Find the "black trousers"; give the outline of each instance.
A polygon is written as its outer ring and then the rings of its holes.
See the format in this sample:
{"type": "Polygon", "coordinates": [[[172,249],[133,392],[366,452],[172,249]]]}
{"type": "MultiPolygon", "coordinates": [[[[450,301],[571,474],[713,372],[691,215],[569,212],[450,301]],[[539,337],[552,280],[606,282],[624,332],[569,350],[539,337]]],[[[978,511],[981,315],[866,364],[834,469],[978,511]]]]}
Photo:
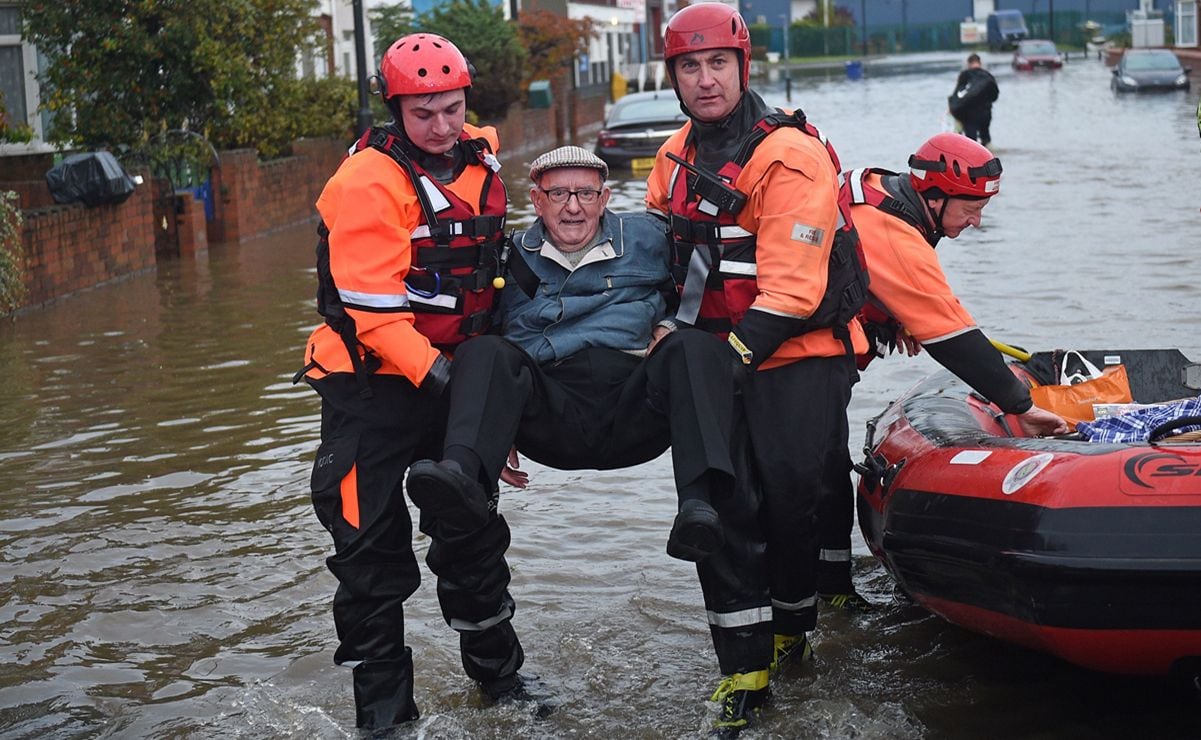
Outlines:
{"type": "Polygon", "coordinates": [[[848,357],[808,358],[779,368],[758,372],[743,393],[751,444],[750,474],[762,493],[770,579],[773,629],[775,633],[794,635],[812,630],[816,624],[816,574],[818,558],[817,512],[820,502],[826,497],[833,478],[828,472],[838,468],[847,457],[848,427],[846,413],[855,369],[848,357]]]}
{"type": "MultiPolygon", "coordinates": [[[[381,728],[419,716],[413,700],[413,672],[411,654],[404,637],[404,601],[416,591],[421,577],[412,546],[412,526],[402,486],[406,470],[414,459],[440,456],[446,403],[415,388],[406,378],[377,375],[370,378],[374,397],[363,400],[353,376],[337,374],[311,383],[322,397],[321,441],[311,479],[312,501],[318,518],[333,538],[335,553],[325,562],[339,583],[333,600],[333,614],[339,645],[334,654],[335,663],[353,665],[357,720],[359,727],[381,728]]],[[[490,631],[485,639],[463,645],[463,664],[493,666],[495,653],[502,652],[510,658],[521,651],[507,622],[490,631]]],[[[489,535],[507,542],[509,532],[502,518],[489,526],[489,535]]],[[[485,670],[471,676],[479,681],[498,677],[485,670]]]]}
{"type": "MultiPolygon", "coordinates": [[[[763,558],[755,506],[737,503],[732,446],[735,422],[734,376],[729,349],[717,338],[702,331],[683,329],[667,336],[646,359],[615,350],[594,347],[555,363],[539,365],[521,349],[499,337],[477,337],[459,346],[452,368],[451,400],[444,448],[465,447],[477,454],[489,485],[497,479],[512,446],[539,463],[559,469],[617,469],[652,460],[672,446],[675,483],[682,496],[707,498],[720,514],[727,546],[698,566],[708,608],[765,608],[768,600],[766,578],[754,576],[764,569],[742,558],[746,553],[763,558]]],[[[476,551],[473,568],[451,573],[441,565],[445,558],[468,565],[470,559],[460,553],[465,546],[479,547],[470,536],[455,541],[432,533],[428,563],[437,576],[444,610],[453,605],[457,612],[491,613],[502,606],[496,592],[473,587],[473,583],[499,579],[504,560],[494,557],[508,542],[488,543],[489,556],[476,551]]],[[[723,673],[739,671],[743,663],[741,644],[714,638],[723,673]]],[[[771,636],[768,630],[765,645],[770,660],[771,636]]]]}
{"type": "Polygon", "coordinates": [[[818,523],[819,531],[819,557],[817,575],[817,592],[827,594],[849,594],[853,589],[851,574],[851,540],[854,523],[855,495],[851,473],[852,460],[848,450],[844,455],[833,463],[827,473],[827,486],[819,503],[818,523]]]}
{"type": "Polygon", "coordinates": [[[991,121],[991,108],[980,111],[975,111],[969,114],[965,114],[960,120],[964,135],[986,146],[990,143],[991,137],[989,129],[991,121]]]}

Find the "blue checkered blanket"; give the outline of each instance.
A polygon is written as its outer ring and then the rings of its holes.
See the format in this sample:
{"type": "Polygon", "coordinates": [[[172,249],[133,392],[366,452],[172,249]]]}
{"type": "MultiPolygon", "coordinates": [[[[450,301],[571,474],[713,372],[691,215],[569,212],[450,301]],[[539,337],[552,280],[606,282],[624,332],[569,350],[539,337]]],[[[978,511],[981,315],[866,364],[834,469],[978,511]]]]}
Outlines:
{"type": "MultiPolygon", "coordinates": [[[[1076,429],[1088,441],[1108,443],[1123,442],[1146,442],[1154,429],[1165,422],[1190,416],[1201,416],[1201,398],[1193,398],[1180,401],[1137,410],[1125,414],[1088,421],[1079,422],[1076,429]]],[[[1201,428],[1201,423],[1182,427],[1173,431],[1173,435],[1201,428]]]]}

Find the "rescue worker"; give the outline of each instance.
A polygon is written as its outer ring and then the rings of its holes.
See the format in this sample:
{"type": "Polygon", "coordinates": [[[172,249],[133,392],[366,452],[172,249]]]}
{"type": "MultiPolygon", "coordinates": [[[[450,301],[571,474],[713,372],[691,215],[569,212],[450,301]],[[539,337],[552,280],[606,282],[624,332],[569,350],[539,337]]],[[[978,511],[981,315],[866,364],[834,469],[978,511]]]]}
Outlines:
{"type": "Polygon", "coordinates": [[[963,135],[986,146],[991,142],[990,126],[992,115],[992,106],[999,96],[999,89],[995,79],[982,65],[981,59],[978,54],[972,53],[967,59],[967,67],[961,71],[957,79],[954,91],[948,100],[949,110],[962,127],[963,135]]]}
{"type": "Polygon", "coordinates": [[[727,496],[733,485],[733,465],[730,454],[734,376],[725,345],[709,334],[693,330],[673,333],[654,324],[666,314],[667,296],[675,298],[669,270],[669,245],[661,221],[643,213],[620,215],[608,211],[607,164],[586,149],[567,145],[540,156],[532,163],[530,196],[538,217],[530,229],[513,235],[498,313],[501,336],[478,337],[463,344],[454,358],[444,459],[415,462],[408,475],[407,492],[422,513],[447,522],[444,530],[431,530],[430,568],[438,575],[440,592],[452,585],[477,602],[480,616],[513,612],[514,602],[499,584],[508,584],[509,573],[503,557],[509,538],[492,535],[498,516],[489,497],[513,447],[541,464],[560,469],[615,469],[658,458],[670,444],[681,505],[667,545],[668,554],[687,560],[701,560],[717,546],[720,530],[710,500],[727,496]]]}
{"type": "MultiPolygon", "coordinates": [[[[853,203],[852,212],[870,278],[870,295],[861,317],[873,345],[870,352],[858,358],[861,370],[874,358],[899,349],[912,356],[925,347],[930,356],[1004,411],[1015,416],[1024,433],[1029,436],[1063,434],[1069,431],[1063,418],[1033,405],[1028,388],[1018,380],[950,288],[934,249],[942,236],[954,240],[968,228],[980,226],[983,208],[1000,192],[1001,162],[981,144],[956,134],[940,133],[925,141],[909,159],[909,173],[899,174],[881,169],[860,169],[844,174],[844,190],[853,203]]],[[[822,529],[818,589],[834,606],[863,605],[851,583],[850,558],[854,503],[849,453],[831,472],[834,493],[823,502],[819,518],[822,529]]]]}
{"type": "MultiPolygon", "coordinates": [[[[309,336],[301,374],[322,399],[321,441],[311,479],[313,504],[320,522],[332,535],[335,551],[326,564],[338,581],[332,609],[339,643],[333,658],[336,664],[352,666],[357,726],[375,730],[418,718],[413,695],[413,656],[404,639],[404,602],[419,585],[419,570],[411,544],[412,526],[402,491],[404,473],[412,460],[438,453],[441,444],[451,352],[463,340],[488,329],[508,197],[498,174],[496,131],[465,125],[466,93],[472,84],[467,61],[451,41],[430,33],[416,33],[399,38],[384,53],[376,81],[394,121],[365,133],[319,195],[318,309],[326,321],[309,336]]],[[[499,699],[521,663],[520,649],[506,614],[496,613],[489,629],[473,632],[462,640],[463,665],[489,696],[499,699]]],[[[454,603],[443,602],[448,621],[457,617],[454,603]]],[[[461,615],[474,622],[485,621],[479,614],[461,615]]]]}
{"type": "Polygon", "coordinates": [[[661,148],[648,181],[647,209],[670,220],[676,276],[682,287],[677,322],[711,331],[725,341],[741,378],[740,404],[748,426],[749,451],[736,459],[739,488],[754,488],[750,496],[735,495],[717,506],[726,545],[697,566],[722,679],[712,698],[721,704],[715,732],[729,737],[751,724],[768,696],[769,669],[787,658],[812,654],[806,634],[816,623],[817,506],[823,486],[822,473],[847,450],[846,408],[856,374],[852,356],[868,347],[855,317],[867,293],[847,203],[839,203],[838,162],[833,150],[800,111],[789,113],[771,108],[748,86],[751,48],[748,27],[737,11],[722,3],[700,3],[683,8],[671,17],[665,30],[665,59],[669,76],[689,120],[661,148]]]}

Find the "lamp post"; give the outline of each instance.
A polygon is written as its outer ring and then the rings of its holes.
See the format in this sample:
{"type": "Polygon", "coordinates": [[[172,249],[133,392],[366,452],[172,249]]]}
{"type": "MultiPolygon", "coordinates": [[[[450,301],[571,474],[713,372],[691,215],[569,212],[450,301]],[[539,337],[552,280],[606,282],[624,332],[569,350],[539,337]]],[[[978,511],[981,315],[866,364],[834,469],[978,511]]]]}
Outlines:
{"type": "Polygon", "coordinates": [[[356,123],[356,136],[360,136],[372,126],[372,115],[369,104],[369,97],[365,41],[365,34],[363,24],[363,9],[362,0],[353,0],[352,7],[354,18],[354,34],[356,57],[358,96],[358,102],[359,106],[356,123]]]}
{"type": "Polygon", "coordinates": [[[790,72],[788,64],[790,56],[789,44],[790,18],[790,11],[789,14],[781,14],[780,16],[784,23],[783,34],[784,74],[786,97],[786,101],[791,102],[791,85],[790,72]]]}

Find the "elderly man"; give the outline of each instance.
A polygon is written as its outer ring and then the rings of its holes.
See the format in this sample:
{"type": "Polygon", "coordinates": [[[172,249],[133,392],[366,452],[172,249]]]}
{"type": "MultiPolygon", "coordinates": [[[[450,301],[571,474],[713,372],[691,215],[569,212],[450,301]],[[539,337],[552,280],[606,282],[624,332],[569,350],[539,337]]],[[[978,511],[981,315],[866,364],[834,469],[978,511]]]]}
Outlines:
{"type": "MultiPolygon", "coordinates": [[[[531,165],[531,196],[538,218],[529,230],[517,233],[508,249],[506,281],[497,314],[503,335],[478,337],[462,344],[452,362],[449,413],[442,461],[420,461],[411,466],[406,489],[421,512],[421,528],[432,540],[427,562],[437,577],[442,604],[460,617],[450,623],[465,636],[510,619],[514,608],[504,556],[510,530],[497,511],[496,483],[513,448],[544,465],[562,469],[614,469],[650,461],[672,446],[680,509],[667,542],[669,555],[698,562],[720,545],[719,521],[710,500],[728,495],[734,483],[730,448],[735,376],[726,345],[708,333],[692,330],[669,333],[655,323],[664,318],[673,291],[669,273],[669,245],[661,222],[646,214],[619,215],[608,211],[607,165],[589,151],[568,145],[542,155],[531,165]]],[[[523,661],[519,645],[513,651],[498,650],[495,660],[515,669],[523,661]]]]}

